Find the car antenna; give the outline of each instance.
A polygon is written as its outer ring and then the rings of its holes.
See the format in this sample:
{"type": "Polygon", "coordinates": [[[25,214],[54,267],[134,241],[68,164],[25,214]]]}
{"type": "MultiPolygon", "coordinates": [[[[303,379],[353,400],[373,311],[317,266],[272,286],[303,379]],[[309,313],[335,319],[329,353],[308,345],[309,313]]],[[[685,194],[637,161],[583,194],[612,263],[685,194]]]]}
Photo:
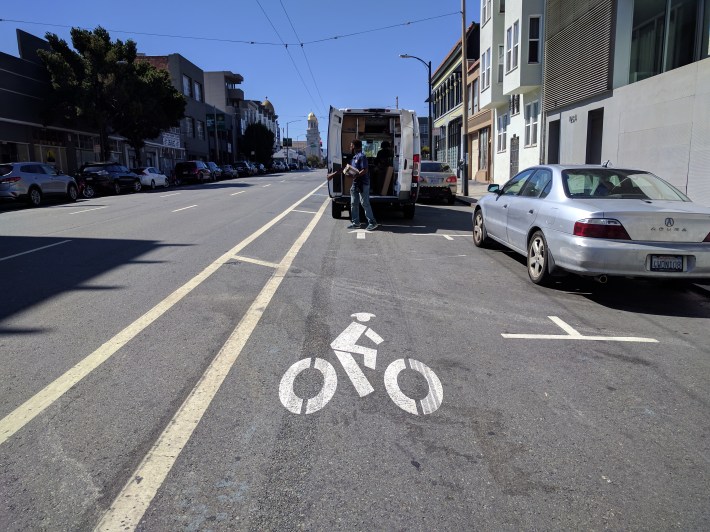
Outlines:
{"type": "Polygon", "coordinates": [[[606,168],[607,168],[611,165],[611,161],[610,160],[606,160],[608,161],[604,162],[602,166],[606,168]]]}

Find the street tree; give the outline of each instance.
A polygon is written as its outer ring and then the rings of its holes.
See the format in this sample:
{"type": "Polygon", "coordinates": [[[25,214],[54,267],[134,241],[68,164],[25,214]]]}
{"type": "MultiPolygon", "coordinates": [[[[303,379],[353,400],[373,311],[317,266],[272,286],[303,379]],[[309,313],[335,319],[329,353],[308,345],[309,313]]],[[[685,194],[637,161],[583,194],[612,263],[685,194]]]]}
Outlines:
{"type": "Polygon", "coordinates": [[[137,61],[137,44],[133,41],[112,41],[108,32],[101,26],[92,31],[73,27],[70,32],[72,46],[51,32],[45,35],[51,49],[38,52],[48,70],[52,87],[45,116],[46,120],[62,119],[66,121],[79,120],[96,129],[99,134],[102,161],[110,159],[109,133],[119,133],[127,138],[139,158],[144,139],[157,137],[161,130],[176,125],[184,113],[185,102],[183,98],[174,88],[167,73],[157,70],[147,62],[137,61]]]}
{"type": "Polygon", "coordinates": [[[264,125],[260,123],[252,123],[245,130],[242,143],[242,152],[248,155],[254,154],[250,158],[255,161],[268,166],[272,156],[275,137],[275,134],[264,125]]]}

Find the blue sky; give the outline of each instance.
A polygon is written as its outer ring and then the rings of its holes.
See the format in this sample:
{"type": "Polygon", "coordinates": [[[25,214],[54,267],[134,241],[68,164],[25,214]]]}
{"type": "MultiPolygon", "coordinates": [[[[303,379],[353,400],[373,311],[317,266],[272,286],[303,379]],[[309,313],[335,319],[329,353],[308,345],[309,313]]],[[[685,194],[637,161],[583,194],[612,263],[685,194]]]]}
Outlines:
{"type": "MultiPolygon", "coordinates": [[[[187,4],[181,2],[158,0],[111,2],[76,0],[65,2],[38,0],[21,2],[6,2],[0,14],[0,51],[17,56],[16,28],[40,36],[50,31],[69,41],[69,29],[73,26],[92,29],[100,25],[109,30],[113,39],[132,39],[137,42],[139,51],[148,55],[179,53],[204,70],[227,70],[242,74],[245,97],[262,101],[267,97],[273,104],[282,127],[289,121],[289,135],[296,140],[305,139],[306,117],[310,111],[318,116],[321,136],[326,137],[328,107],[396,107],[413,109],[422,116],[427,116],[427,68],[416,60],[398,58],[401,52],[432,62],[433,73],[461,35],[461,0],[361,0],[357,2],[333,0],[216,0],[187,4]],[[241,41],[273,44],[249,44],[241,41]]],[[[466,0],[466,22],[480,21],[480,1],[466,0]]]]}

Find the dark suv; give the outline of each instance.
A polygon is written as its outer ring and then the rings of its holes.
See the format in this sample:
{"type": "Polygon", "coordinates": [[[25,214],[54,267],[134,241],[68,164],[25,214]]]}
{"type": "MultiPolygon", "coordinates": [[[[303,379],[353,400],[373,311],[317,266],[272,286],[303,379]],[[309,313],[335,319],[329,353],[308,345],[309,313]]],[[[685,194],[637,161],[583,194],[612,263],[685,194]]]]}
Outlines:
{"type": "Polygon", "coordinates": [[[196,181],[200,183],[211,180],[212,178],[212,173],[204,161],[194,160],[192,161],[185,161],[177,163],[174,170],[175,174],[176,183],[179,184],[186,181],[196,181]]]}
{"type": "Polygon", "coordinates": [[[214,162],[208,162],[206,163],[212,174],[212,178],[215,182],[216,181],[220,180],[223,174],[222,169],[214,162]]]}
{"type": "Polygon", "coordinates": [[[89,163],[82,166],[80,172],[80,177],[84,182],[86,186],[90,186],[96,191],[111,191],[116,194],[120,194],[124,190],[129,190],[135,192],[139,192],[142,187],[140,177],[121,164],[114,162],[99,162],[95,163],[89,163]]]}
{"type": "Polygon", "coordinates": [[[239,177],[247,177],[251,175],[250,169],[245,161],[236,161],[233,166],[237,172],[239,177]]]}

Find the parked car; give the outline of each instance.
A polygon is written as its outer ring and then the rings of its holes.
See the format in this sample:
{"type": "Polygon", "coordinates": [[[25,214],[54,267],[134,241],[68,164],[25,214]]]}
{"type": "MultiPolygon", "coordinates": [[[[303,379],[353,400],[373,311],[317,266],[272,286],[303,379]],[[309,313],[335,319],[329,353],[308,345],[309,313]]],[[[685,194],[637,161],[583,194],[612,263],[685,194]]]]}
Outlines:
{"type": "Polygon", "coordinates": [[[543,165],[526,169],[515,176],[502,187],[496,184],[488,186],[489,193],[477,202],[473,216],[473,238],[475,246],[482,247],[491,239],[527,256],[527,271],[534,284],[545,284],[555,271],[564,271],[592,277],[604,283],[609,276],[688,280],[710,278],[710,208],[693,203],[687,196],[660,178],[643,170],[619,169],[589,165],[572,166],[556,165],[543,165]]]}
{"type": "Polygon", "coordinates": [[[288,164],[289,170],[298,170],[299,168],[297,163],[293,162],[292,162],[288,164]]]}
{"type": "Polygon", "coordinates": [[[266,174],[266,169],[264,165],[260,163],[256,165],[257,170],[257,174],[262,175],[266,174]]]}
{"type": "Polygon", "coordinates": [[[206,163],[211,172],[213,181],[218,181],[222,176],[222,169],[215,163],[210,161],[206,163]]]}
{"type": "Polygon", "coordinates": [[[0,164],[0,200],[25,201],[31,206],[35,207],[39,206],[45,197],[53,196],[64,197],[73,202],[77,200],[78,194],[78,187],[74,178],[62,173],[51,165],[39,162],[14,162],[0,164]]]}
{"type": "Polygon", "coordinates": [[[201,183],[212,179],[211,172],[208,166],[203,161],[195,160],[187,161],[178,162],[175,167],[175,176],[176,184],[180,184],[187,181],[194,181],[201,183]]]}
{"type": "Polygon", "coordinates": [[[238,173],[234,167],[232,165],[226,164],[221,167],[222,173],[222,177],[227,178],[233,178],[238,177],[238,173]]]}
{"type": "Polygon", "coordinates": [[[240,177],[246,177],[250,175],[250,169],[246,162],[244,161],[236,161],[233,166],[237,170],[239,178],[240,177]]]}
{"type": "Polygon", "coordinates": [[[250,175],[253,176],[258,174],[257,169],[254,163],[250,161],[246,161],[247,167],[248,165],[250,175]]]}
{"type": "Polygon", "coordinates": [[[456,196],[457,184],[457,177],[448,164],[440,161],[421,161],[421,165],[419,187],[419,199],[439,199],[447,201],[450,204],[454,204],[456,196]]]}
{"type": "Polygon", "coordinates": [[[143,187],[148,187],[153,190],[158,186],[165,187],[169,187],[169,178],[154,167],[139,167],[131,170],[139,176],[143,187]]]}
{"type": "Polygon", "coordinates": [[[273,161],[271,166],[273,171],[284,171],[285,167],[282,162],[278,161],[273,161]]]}
{"type": "Polygon", "coordinates": [[[129,190],[135,192],[139,192],[142,188],[141,179],[138,175],[119,163],[113,162],[99,162],[95,163],[89,163],[82,166],[80,173],[87,186],[91,186],[96,192],[112,192],[118,195],[124,190],[129,190]]]}

